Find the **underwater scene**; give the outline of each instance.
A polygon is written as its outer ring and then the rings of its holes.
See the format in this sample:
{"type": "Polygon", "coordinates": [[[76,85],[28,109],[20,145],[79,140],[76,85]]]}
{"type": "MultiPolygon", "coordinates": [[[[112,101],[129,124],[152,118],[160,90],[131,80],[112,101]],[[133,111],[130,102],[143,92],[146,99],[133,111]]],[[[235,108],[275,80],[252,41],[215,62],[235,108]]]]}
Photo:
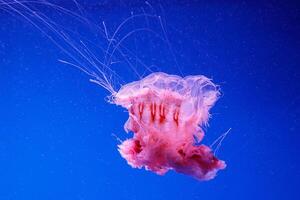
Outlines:
{"type": "Polygon", "coordinates": [[[300,3],[296,1],[241,1],[155,0],[0,0],[0,200],[80,200],[121,199],[125,200],[206,199],[300,199],[299,189],[300,171],[299,129],[300,117],[300,3]]]}

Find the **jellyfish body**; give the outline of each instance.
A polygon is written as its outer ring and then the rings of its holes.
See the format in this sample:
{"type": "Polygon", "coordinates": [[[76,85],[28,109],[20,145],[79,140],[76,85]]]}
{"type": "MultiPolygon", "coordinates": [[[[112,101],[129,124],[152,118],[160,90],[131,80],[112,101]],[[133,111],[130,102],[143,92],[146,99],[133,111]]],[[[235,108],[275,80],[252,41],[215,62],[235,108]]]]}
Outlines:
{"type": "Polygon", "coordinates": [[[209,79],[204,76],[188,76],[184,78],[159,72],[153,73],[141,80],[123,86],[114,96],[114,103],[122,106],[129,110],[129,118],[124,127],[126,131],[133,131],[133,138],[128,139],[119,145],[119,151],[122,157],[126,159],[129,165],[135,168],[145,168],[161,175],[172,169],[180,173],[190,175],[200,180],[208,180],[214,178],[218,170],[226,168],[225,162],[220,160],[215,157],[212,151],[208,146],[195,144],[195,137],[198,143],[202,140],[204,133],[201,127],[207,123],[209,116],[209,109],[213,106],[219,95],[218,89],[209,79]]]}

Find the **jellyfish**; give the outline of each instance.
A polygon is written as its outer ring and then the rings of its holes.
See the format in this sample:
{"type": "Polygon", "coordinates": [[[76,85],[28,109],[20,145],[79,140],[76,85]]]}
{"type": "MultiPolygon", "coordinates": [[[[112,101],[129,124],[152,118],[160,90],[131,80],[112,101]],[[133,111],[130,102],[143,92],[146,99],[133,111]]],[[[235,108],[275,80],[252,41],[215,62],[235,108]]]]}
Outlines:
{"type": "Polygon", "coordinates": [[[191,176],[199,180],[209,180],[215,177],[218,170],[224,169],[226,166],[225,162],[218,159],[209,147],[199,143],[205,135],[201,127],[208,122],[210,109],[218,98],[219,94],[218,88],[209,79],[202,75],[182,77],[159,72],[155,72],[140,80],[122,86],[120,90],[113,95],[113,103],[121,106],[127,109],[129,114],[129,118],[124,126],[125,130],[133,132],[133,137],[122,142],[118,147],[121,156],[134,168],[144,168],[157,174],[162,175],[171,170],[191,176]],[[196,138],[197,144],[195,142],[196,138]]]}
{"type": "MultiPolygon", "coordinates": [[[[89,76],[91,81],[99,85],[111,93],[110,102],[128,109],[129,117],[124,126],[126,132],[133,132],[133,137],[124,141],[117,147],[121,155],[132,168],[144,168],[157,174],[162,175],[171,170],[194,177],[199,180],[209,180],[215,177],[217,172],[226,167],[225,162],[217,158],[210,147],[200,143],[204,136],[203,128],[208,122],[210,108],[214,105],[220,94],[217,86],[209,79],[202,75],[182,77],[161,72],[153,72],[150,68],[146,67],[151,74],[134,82],[125,84],[117,91],[112,81],[119,76],[111,67],[113,60],[117,53],[122,56],[137,75],[139,75],[127,56],[132,54],[130,50],[121,46],[122,42],[135,32],[149,30],[148,26],[135,29],[119,39],[120,30],[131,21],[137,18],[144,18],[157,20],[162,28],[164,37],[166,33],[160,16],[154,16],[147,14],[130,16],[117,27],[113,34],[110,34],[104,22],[102,30],[98,24],[92,23],[82,15],[47,1],[15,1],[0,0],[0,9],[10,13],[14,13],[22,17],[40,31],[62,51],[69,57],[70,61],[60,59],[59,61],[80,70],[89,76]],[[89,40],[85,40],[80,34],[75,34],[49,18],[36,8],[40,4],[51,8],[66,17],[70,17],[77,22],[72,24],[83,24],[99,32],[107,41],[107,48],[100,47],[88,48],[88,44],[93,43],[89,40]],[[96,56],[98,52],[104,52],[103,61],[96,56]],[[77,40],[73,39],[74,34],[77,38],[77,40]]],[[[143,66],[147,66],[134,55],[136,62],[143,66]]],[[[168,46],[170,45],[166,37],[168,46]]]]}

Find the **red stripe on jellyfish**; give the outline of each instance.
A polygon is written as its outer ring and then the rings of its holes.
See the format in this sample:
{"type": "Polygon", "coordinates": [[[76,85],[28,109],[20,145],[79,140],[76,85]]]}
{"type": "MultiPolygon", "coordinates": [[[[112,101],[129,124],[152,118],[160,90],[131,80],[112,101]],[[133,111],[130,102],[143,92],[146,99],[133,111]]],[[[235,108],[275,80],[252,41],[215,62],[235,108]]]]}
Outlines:
{"type": "Polygon", "coordinates": [[[124,128],[133,132],[133,137],[122,142],[119,146],[119,151],[122,157],[126,159],[129,165],[135,168],[144,168],[160,175],[164,174],[169,170],[174,170],[180,173],[192,176],[199,180],[208,180],[214,178],[218,170],[226,168],[225,162],[215,157],[212,151],[209,147],[202,144],[198,145],[195,144],[195,136],[198,144],[202,140],[204,133],[200,127],[208,122],[209,114],[209,109],[212,107],[219,96],[219,92],[217,88],[209,79],[204,76],[193,76],[181,77],[158,72],[159,73],[153,73],[141,80],[123,86],[118,92],[114,94],[113,102],[124,107],[129,110],[129,118],[124,128]]]}

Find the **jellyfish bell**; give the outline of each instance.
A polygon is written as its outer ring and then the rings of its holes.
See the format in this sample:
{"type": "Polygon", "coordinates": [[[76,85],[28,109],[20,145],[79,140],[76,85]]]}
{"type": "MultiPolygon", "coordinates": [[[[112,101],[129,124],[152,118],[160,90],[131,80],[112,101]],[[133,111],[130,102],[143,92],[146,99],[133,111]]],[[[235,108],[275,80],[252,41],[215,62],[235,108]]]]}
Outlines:
{"type": "Polygon", "coordinates": [[[204,133],[200,127],[207,123],[209,116],[209,109],[214,105],[220,94],[217,86],[204,76],[188,76],[183,78],[179,76],[166,74],[161,72],[156,72],[138,81],[133,82],[123,86],[119,91],[114,94],[113,103],[121,106],[127,109],[129,114],[129,118],[124,127],[128,131],[134,132],[133,138],[127,139],[119,145],[119,151],[122,157],[126,159],[129,165],[135,168],[140,168],[144,167],[149,170],[161,175],[165,174],[169,170],[174,170],[180,173],[190,175],[200,180],[208,180],[214,178],[218,170],[226,168],[225,162],[216,158],[210,148],[204,145],[195,145],[195,136],[198,142],[202,140],[204,133]]]}

